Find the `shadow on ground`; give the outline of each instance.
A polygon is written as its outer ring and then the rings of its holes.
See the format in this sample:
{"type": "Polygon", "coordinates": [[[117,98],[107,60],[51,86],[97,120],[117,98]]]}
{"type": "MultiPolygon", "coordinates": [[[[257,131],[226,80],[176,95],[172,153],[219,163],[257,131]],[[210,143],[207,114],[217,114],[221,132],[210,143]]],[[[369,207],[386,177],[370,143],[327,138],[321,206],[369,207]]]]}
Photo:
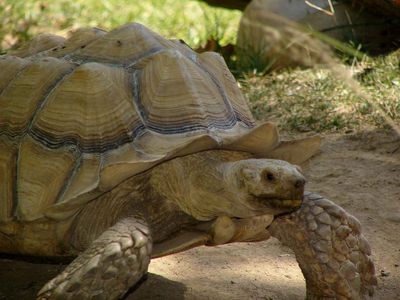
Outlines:
{"type": "MultiPolygon", "coordinates": [[[[36,294],[46,282],[54,277],[66,267],[66,261],[53,261],[44,259],[32,258],[24,258],[6,255],[0,255],[0,300],[24,300],[35,299],[36,294]]],[[[130,289],[124,299],[126,300],[141,299],[165,299],[165,295],[168,294],[168,300],[183,300],[186,289],[185,284],[170,280],[157,274],[149,273],[147,279],[130,289]]]]}

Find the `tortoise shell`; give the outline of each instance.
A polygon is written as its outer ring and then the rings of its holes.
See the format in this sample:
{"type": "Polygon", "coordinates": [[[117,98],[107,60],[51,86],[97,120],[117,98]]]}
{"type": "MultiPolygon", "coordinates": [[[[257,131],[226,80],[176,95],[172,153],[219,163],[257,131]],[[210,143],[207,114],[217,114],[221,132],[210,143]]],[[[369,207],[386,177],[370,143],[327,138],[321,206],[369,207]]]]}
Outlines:
{"type": "Polygon", "coordinates": [[[197,54],[182,42],[165,39],[142,25],[134,23],[120,27],[108,33],[98,29],[80,29],[67,39],[49,35],[40,36],[16,52],[0,57],[0,196],[0,222],[13,220],[32,221],[45,218],[63,220],[73,215],[86,203],[130,177],[174,157],[215,148],[241,150],[264,156],[280,143],[275,125],[268,123],[257,126],[245,101],[223,59],[216,53],[197,54]]]}

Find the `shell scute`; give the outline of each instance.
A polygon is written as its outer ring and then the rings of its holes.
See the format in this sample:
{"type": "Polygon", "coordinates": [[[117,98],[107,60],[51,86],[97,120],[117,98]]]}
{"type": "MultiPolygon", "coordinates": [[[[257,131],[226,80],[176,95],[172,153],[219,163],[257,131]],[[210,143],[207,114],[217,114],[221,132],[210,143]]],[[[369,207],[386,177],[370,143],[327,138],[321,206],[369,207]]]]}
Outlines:
{"type": "Polygon", "coordinates": [[[140,72],[140,102],[147,127],[156,132],[163,133],[192,132],[197,129],[207,129],[213,127],[218,127],[223,128],[227,126],[232,127],[232,123],[236,122],[233,112],[229,104],[224,100],[224,96],[208,75],[192,61],[177,51],[167,51],[157,55],[150,61],[146,65],[140,72]]]}
{"type": "Polygon", "coordinates": [[[15,207],[14,183],[14,179],[16,175],[17,154],[18,148],[15,142],[6,136],[2,136],[0,139],[0,206],[0,222],[4,222],[12,218],[15,207]]]}
{"type": "Polygon", "coordinates": [[[205,52],[199,55],[199,62],[204,69],[210,74],[212,75],[221,86],[220,88],[226,96],[230,103],[235,114],[237,119],[247,124],[251,125],[255,125],[253,120],[251,117],[251,113],[246,101],[243,96],[239,89],[236,81],[232,74],[229,70],[222,56],[217,53],[213,52],[205,52]]]}
{"type": "Polygon", "coordinates": [[[137,23],[131,23],[120,27],[106,34],[86,47],[75,52],[71,57],[73,60],[88,60],[102,62],[121,64],[131,64],[145,56],[151,55],[158,51],[166,48],[177,47],[174,43],[160,36],[144,26],[137,23]]]}
{"type": "Polygon", "coordinates": [[[103,30],[96,28],[81,28],[83,29],[78,29],[70,33],[68,38],[63,43],[54,48],[48,50],[44,52],[39,53],[40,56],[51,56],[60,58],[69,55],[77,50],[82,49],[96,40],[100,38],[107,33],[103,30]]]}
{"type": "Polygon", "coordinates": [[[16,56],[0,56],[0,94],[4,90],[20,71],[28,64],[29,64],[29,60],[20,58],[16,56]]]}
{"type": "Polygon", "coordinates": [[[28,57],[47,50],[61,45],[65,42],[65,38],[54,34],[43,33],[38,35],[18,49],[9,53],[19,57],[28,57]]]}
{"type": "Polygon", "coordinates": [[[18,177],[16,185],[17,186],[18,204],[16,212],[18,219],[28,221],[34,220],[43,217],[43,211],[52,206],[57,199],[64,188],[68,183],[73,173],[75,165],[78,161],[79,153],[76,151],[71,151],[67,148],[49,149],[26,135],[21,144],[19,151],[19,161],[17,167],[17,171],[18,177]]]}
{"type": "Polygon", "coordinates": [[[52,93],[43,109],[37,117],[32,129],[32,133],[49,147],[56,148],[68,144],[76,145],[85,152],[102,152],[110,148],[132,141],[132,133],[142,124],[133,104],[129,75],[124,69],[92,62],[77,67],[52,93]]]}
{"type": "Polygon", "coordinates": [[[0,131],[8,132],[8,135],[15,136],[25,132],[35,114],[38,110],[41,104],[52,90],[54,86],[62,77],[70,72],[74,68],[67,62],[52,58],[43,58],[32,62],[19,72],[10,83],[3,91],[0,95],[0,131]]]}

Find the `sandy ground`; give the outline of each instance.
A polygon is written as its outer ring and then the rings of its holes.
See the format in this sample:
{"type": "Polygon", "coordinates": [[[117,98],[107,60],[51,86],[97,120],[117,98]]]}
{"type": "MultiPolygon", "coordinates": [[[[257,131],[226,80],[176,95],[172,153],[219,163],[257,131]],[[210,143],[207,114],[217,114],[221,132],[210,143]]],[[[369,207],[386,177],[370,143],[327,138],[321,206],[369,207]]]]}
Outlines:
{"type": "MultiPolygon", "coordinates": [[[[309,180],[308,189],[319,193],[341,205],[361,221],[365,235],[371,244],[378,277],[379,286],[373,299],[391,300],[400,299],[400,140],[393,134],[386,134],[379,132],[366,132],[361,134],[333,135],[326,137],[321,153],[303,166],[309,180]]],[[[177,255],[153,260],[150,266],[148,279],[125,299],[215,299],[227,300],[238,299],[305,299],[305,283],[291,250],[283,246],[275,239],[259,243],[245,243],[211,247],[200,247],[177,255]]],[[[44,261],[25,261],[2,256],[0,260],[0,299],[14,300],[33,299],[35,294],[44,283],[64,268],[64,264],[51,264],[44,261]]]]}

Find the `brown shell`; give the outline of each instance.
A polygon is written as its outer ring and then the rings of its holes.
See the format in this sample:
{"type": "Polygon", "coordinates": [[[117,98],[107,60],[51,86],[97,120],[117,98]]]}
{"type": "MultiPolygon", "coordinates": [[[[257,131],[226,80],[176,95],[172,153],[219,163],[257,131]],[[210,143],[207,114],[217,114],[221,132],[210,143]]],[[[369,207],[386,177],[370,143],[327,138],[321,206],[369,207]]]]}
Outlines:
{"type": "Polygon", "coordinates": [[[268,123],[256,126],[246,103],[224,61],[218,54],[212,53],[197,54],[184,44],[165,39],[139,24],[132,23],[107,33],[97,29],[78,30],[68,39],[55,39],[53,35],[50,42],[33,43],[16,52],[19,56],[0,56],[0,167],[0,222],[15,219],[29,221],[45,218],[61,220],[73,215],[83,205],[126,179],[163,161],[178,156],[215,148],[242,150],[265,156],[275,156],[273,151],[279,143],[275,126],[268,123]],[[54,39],[58,44],[54,48],[54,39]]]}

